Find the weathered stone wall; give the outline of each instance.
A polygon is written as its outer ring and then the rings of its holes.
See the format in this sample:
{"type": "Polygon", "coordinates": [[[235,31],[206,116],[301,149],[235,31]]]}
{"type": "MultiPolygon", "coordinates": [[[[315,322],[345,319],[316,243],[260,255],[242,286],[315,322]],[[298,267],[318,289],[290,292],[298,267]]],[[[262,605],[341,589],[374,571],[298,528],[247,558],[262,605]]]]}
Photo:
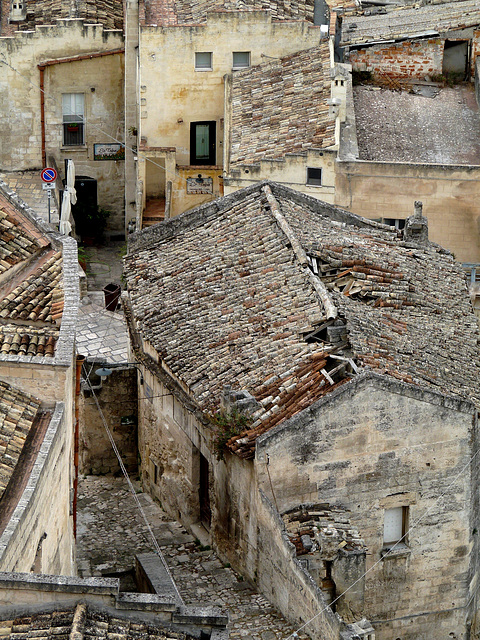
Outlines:
{"type": "Polygon", "coordinates": [[[156,376],[145,370],[143,389],[140,386],[138,441],[141,477],[145,490],[158,500],[169,514],[179,519],[188,526],[200,521],[199,504],[199,458],[200,452],[211,463],[210,448],[207,444],[203,428],[197,421],[194,414],[187,410],[182,404],[156,376]]]}
{"type": "Polygon", "coordinates": [[[35,567],[35,571],[41,573],[72,575],[76,572],[73,552],[74,546],[72,522],[70,511],[70,474],[72,433],[65,421],[64,405],[57,403],[42,445],[22,496],[5,530],[0,538],[0,571],[29,572],[35,567]]]}
{"type": "MultiPolygon", "coordinates": [[[[108,223],[109,230],[123,229],[124,162],[120,161],[93,161],[93,143],[112,142],[112,138],[123,140],[124,131],[123,84],[123,55],[113,55],[79,61],[46,66],[44,74],[45,106],[46,152],[55,159],[58,167],[63,171],[64,159],[69,158],[75,162],[77,175],[87,175],[98,180],[98,201],[103,208],[113,211],[108,223]],[[62,93],[83,93],[85,97],[85,145],[81,147],[63,147],[62,128],[62,93]]],[[[117,31],[107,31],[98,25],[84,25],[82,20],[57,20],[55,26],[42,26],[31,32],[16,32],[14,36],[0,39],[0,57],[4,57],[8,64],[3,64],[0,82],[0,108],[4,116],[2,122],[2,146],[0,152],[0,164],[4,170],[12,171],[42,168],[41,109],[40,72],[37,65],[45,61],[121,49],[123,45],[123,34],[117,31]]]]}
{"type": "Polygon", "coordinates": [[[480,57],[477,57],[475,65],[475,91],[477,103],[480,109],[480,57]]]}
{"type": "MultiPolygon", "coordinates": [[[[121,455],[123,463],[129,472],[137,471],[137,370],[132,368],[114,368],[111,375],[103,381],[100,388],[95,388],[95,394],[108,426],[121,455]]],[[[118,460],[111,445],[95,400],[88,388],[84,389],[80,399],[80,472],[86,474],[97,474],[116,473],[120,471],[118,460]]],[[[143,390],[140,385],[140,395],[143,390]]],[[[87,362],[86,367],[92,366],[87,362]]]]}
{"type": "Polygon", "coordinates": [[[220,555],[227,560],[240,572],[252,581],[256,581],[257,573],[257,542],[258,530],[257,507],[258,493],[254,467],[251,461],[246,461],[230,454],[225,454],[225,463],[217,462],[215,469],[214,492],[215,502],[213,525],[214,538],[220,555]]]}
{"type": "Polygon", "coordinates": [[[370,374],[365,374],[317,403],[310,409],[261,437],[257,444],[257,464],[260,488],[275,499],[280,511],[304,502],[323,502],[340,505],[350,510],[352,527],[358,529],[367,546],[367,569],[365,599],[365,614],[375,626],[378,640],[428,640],[431,636],[453,633],[461,637],[465,634],[470,578],[478,569],[471,565],[469,556],[478,519],[471,511],[471,501],[475,491],[468,470],[472,447],[474,407],[468,403],[450,399],[370,374]],[[400,506],[407,508],[410,529],[406,538],[407,548],[396,554],[382,558],[384,510],[400,506]],[[265,457],[268,452],[274,497],[265,470],[265,457]]]}
{"type": "Polygon", "coordinates": [[[257,520],[258,536],[257,585],[262,592],[283,614],[289,620],[301,626],[307,621],[313,619],[311,623],[303,630],[312,637],[324,640],[338,640],[341,626],[338,618],[327,605],[319,588],[296,559],[296,550],[285,535],[283,521],[261,490],[258,494],[257,520]]]}
{"type": "Polygon", "coordinates": [[[366,71],[374,73],[381,73],[397,77],[407,77],[422,78],[427,75],[442,75],[444,41],[438,38],[432,38],[427,40],[411,41],[407,40],[397,43],[373,45],[368,47],[351,50],[348,56],[348,61],[352,66],[354,71],[366,71]]]}
{"type": "Polygon", "coordinates": [[[423,213],[428,219],[430,240],[438,243],[453,252],[457,260],[464,262],[480,262],[480,166],[435,165],[359,161],[355,162],[337,162],[335,204],[362,216],[372,219],[385,218],[397,218],[404,219],[413,213],[413,202],[418,199],[423,202],[423,213]]]}
{"type": "Polygon", "coordinates": [[[236,166],[230,169],[230,175],[225,180],[225,195],[253,183],[263,180],[272,180],[311,196],[333,204],[335,200],[335,175],[336,151],[314,150],[308,150],[305,155],[288,154],[281,160],[263,160],[257,164],[236,166]],[[307,184],[307,167],[322,169],[322,186],[307,184]]]}

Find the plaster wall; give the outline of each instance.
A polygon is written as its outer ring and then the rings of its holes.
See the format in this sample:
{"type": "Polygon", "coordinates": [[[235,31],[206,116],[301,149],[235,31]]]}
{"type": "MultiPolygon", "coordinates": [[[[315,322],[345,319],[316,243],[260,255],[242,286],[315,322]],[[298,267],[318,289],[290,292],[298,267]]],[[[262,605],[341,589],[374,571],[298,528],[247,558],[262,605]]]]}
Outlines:
{"type": "Polygon", "coordinates": [[[429,239],[452,251],[459,262],[480,262],[480,166],[435,165],[358,161],[354,162],[338,162],[336,167],[335,204],[352,212],[370,219],[389,218],[405,219],[413,213],[414,200],[423,201],[423,213],[429,220],[429,239]]]}
{"type": "MultiPolygon", "coordinates": [[[[215,165],[208,168],[218,174],[223,161],[224,76],[232,72],[232,53],[238,51],[249,51],[251,65],[259,64],[271,57],[278,57],[317,45],[320,39],[320,28],[300,21],[273,22],[267,12],[256,11],[252,12],[213,12],[208,14],[206,24],[197,25],[162,27],[142,27],[140,35],[140,54],[139,135],[142,143],[151,147],[176,147],[176,164],[182,167],[190,165],[190,122],[215,121],[216,125],[215,165]],[[195,52],[212,52],[212,71],[195,71],[195,52]]],[[[197,198],[191,195],[186,198],[186,209],[206,201],[204,194],[197,198]]],[[[208,167],[198,167],[201,173],[208,167]]],[[[183,204],[176,209],[183,209],[183,204]]]]}
{"type": "Polygon", "coordinates": [[[230,171],[230,175],[225,180],[225,195],[251,184],[262,180],[272,180],[326,202],[333,204],[335,200],[335,187],[336,151],[310,150],[305,155],[287,154],[282,160],[262,160],[259,164],[234,166],[230,171]],[[322,172],[322,186],[307,185],[307,168],[320,168],[322,172]]]}
{"type": "MultiPolygon", "coordinates": [[[[112,142],[112,138],[124,140],[123,73],[123,54],[48,66],[45,70],[45,116],[47,157],[52,156],[62,172],[65,158],[69,158],[75,161],[77,175],[88,175],[98,180],[98,199],[101,206],[113,212],[108,223],[111,231],[119,226],[123,231],[123,188],[124,172],[123,161],[93,161],[93,143],[112,142]],[[62,147],[62,93],[85,93],[85,128],[86,144],[81,147],[62,147]]],[[[123,48],[123,34],[118,31],[105,31],[101,25],[85,25],[82,20],[57,19],[55,26],[40,26],[34,31],[16,32],[13,37],[0,38],[0,59],[3,55],[8,65],[3,65],[0,81],[0,108],[4,116],[2,126],[2,145],[0,149],[0,164],[5,171],[42,169],[41,112],[40,105],[41,99],[39,62],[123,48]]]]}
{"type": "Polygon", "coordinates": [[[29,572],[35,567],[35,572],[63,575],[74,575],[76,571],[74,557],[74,544],[70,502],[72,433],[65,421],[64,406],[59,402],[53,411],[50,423],[25,490],[5,530],[0,538],[0,570],[12,572],[29,572]]]}
{"type": "Polygon", "coordinates": [[[477,569],[469,565],[477,516],[472,513],[473,488],[470,473],[461,471],[469,467],[474,410],[470,404],[459,402],[375,377],[364,376],[361,380],[346,386],[260,439],[257,445],[257,466],[259,487],[278,504],[280,511],[305,502],[321,502],[342,505],[351,511],[350,521],[359,531],[368,548],[364,615],[373,623],[379,640],[426,640],[435,635],[466,637],[470,578],[477,569]],[[410,530],[407,535],[407,548],[383,558],[383,526],[385,510],[401,506],[407,508],[410,530]],[[274,497],[265,471],[265,457],[268,452],[274,497]]]}

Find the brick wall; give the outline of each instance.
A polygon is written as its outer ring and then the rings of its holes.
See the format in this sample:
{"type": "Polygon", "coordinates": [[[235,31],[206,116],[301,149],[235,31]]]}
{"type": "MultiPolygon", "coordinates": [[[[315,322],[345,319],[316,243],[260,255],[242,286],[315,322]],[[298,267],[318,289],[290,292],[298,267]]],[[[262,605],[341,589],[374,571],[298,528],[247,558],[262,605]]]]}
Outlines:
{"type": "Polygon", "coordinates": [[[378,45],[350,51],[348,62],[352,63],[353,71],[369,71],[375,73],[384,73],[388,75],[399,77],[422,77],[429,75],[442,73],[444,42],[437,38],[418,41],[408,41],[385,45],[378,45]]]}

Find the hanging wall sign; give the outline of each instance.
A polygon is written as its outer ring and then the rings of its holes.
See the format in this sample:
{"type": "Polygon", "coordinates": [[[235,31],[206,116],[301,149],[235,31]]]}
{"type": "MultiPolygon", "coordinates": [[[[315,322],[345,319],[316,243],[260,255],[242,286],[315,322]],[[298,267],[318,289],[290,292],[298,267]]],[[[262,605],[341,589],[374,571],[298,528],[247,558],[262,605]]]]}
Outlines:
{"type": "Polygon", "coordinates": [[[94,146],[94,160],[125,160],[125,149],[124,145],[117,143],[95,143],[94,146]]]}

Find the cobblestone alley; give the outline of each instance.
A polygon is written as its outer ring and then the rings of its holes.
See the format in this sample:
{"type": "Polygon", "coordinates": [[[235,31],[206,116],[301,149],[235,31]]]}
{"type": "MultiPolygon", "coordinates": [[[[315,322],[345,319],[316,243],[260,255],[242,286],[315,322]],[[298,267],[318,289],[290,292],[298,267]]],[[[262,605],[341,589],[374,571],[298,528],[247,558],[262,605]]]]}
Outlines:
{"type": "MultiPolygon", "coordinates": [[[[139,484],[135,483],[137,494],[158,542],[170,567],[178,588],[186,604],[202,603],[219,606],[227,610],[230,618],[230,639],[247,638],[254,640],[282,640],[287,638],[295,629],[285,622],[262,596],[256,592],[230,568],[223,565],[212,550],[200,550],[193,537],[176,521],[172,521],[148,495],[141,492],[139,484]]],[[[129,590],[133,588],[133,580],[128,573],[133,567],[135,554],[153,550],[141,515],[123,478],[89,476],[79,479],[77,558],[81,577],[122,575],[122,589],[129,590]]],[[[299,633],[298,638],[308,638],[305,634],[299,633]]]]}

